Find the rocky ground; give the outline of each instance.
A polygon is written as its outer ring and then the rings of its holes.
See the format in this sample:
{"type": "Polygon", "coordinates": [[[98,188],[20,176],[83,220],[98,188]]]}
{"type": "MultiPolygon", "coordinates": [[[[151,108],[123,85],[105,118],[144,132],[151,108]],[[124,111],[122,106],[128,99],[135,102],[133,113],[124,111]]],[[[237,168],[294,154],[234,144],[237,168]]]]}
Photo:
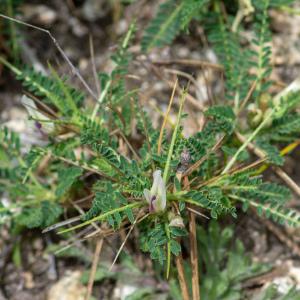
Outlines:
{"type": "MultiPolygon", "coordinates": [[[[119,1],[74,0],[62,1],[57,0],[43,1],[25,1],[20,8],[20,17],[25,21],[50,30],[68,56],[78,67],[83,76],[93,85],[92,68],[90,57],[89,36],[93,37],[95,53],[95,63],[98,70],[111,70],[110,55],[120,37],[125,33],[132,18],[138,17],[138,28],[143,28],[154,12],[154,7],[158,1],[135,1],[122,12],[119,1]]],[[[87,277],[86,266],[92,261],[95,241],[84,244],[78,242],[68,256],[54,255],[52,247],[57,238],[54,233],[42,235],[40,231],[27,231],[20,235],[10,236],[5,225],[0,232],[0,300],[43,300],[71,300],[84,299],[87,277]]],[[[202,59],[217,64],[217,59],[213,51],[209,48],[201,27],[194,23],[190,36],[185,35],[177,39],[173,46],[153,51],[149,57],[137,55],[139,46],[132,46],[131,52],[136,56],[135,63],[131,66],[132,78],[128,84],[141,86],[142,102],[147,103],[154,122],[159,123],[160,116],[153,108],[158,107],[165,110],[170,94],[170,87],[167,81],[172,79],[174,74],[192,74],[194,83],[192,90],[193,98],[188,105],[188,111],[193,116],[185,121],[186,135],[196,130],[202,125],[194,121],[198,116],[194,108],[213,96],[214,92],[223,88],[218,70],[204,70],[196,66],[171,65],[161,68],[148,61],[168,61],[172,59],[202,59]],[[212,86],[209,91],[205,86],[212,86]]],[[[247,249],[251,251],[254,260],[274,263],[275,269],[264,277],[254,278],[254,284],[260,289],[274,281],[283,289],[295,284],[300,288],[300,249],[298,245],[300,241],[300,233],[294,230],[278,227],[253,215],[245,215],[239,220],[235,230],[235,236],[243,240],[247,249]]],[[[164,299],[168,290],[167,283],[154,277],[149,260],[140,254],[136,254],[131,261],[128,257],[122,265],[116,265],[112,273],[99,272],[94,294],[100,299],[124,299],[124,295],[128,294],[141,285],[160,291],[156,299],[164,299]],[[149,271],[142,273],[137,269],[140,264],[149,271]]],[[[272,29],[275,34],[272,42],[274,70],[272,77],[281,87],[290,82],[300,73],[300,15],[289,15],[285,12],[272,11],[272,29]]],[[[26,144],[38,142],[27,125],[27,114],[19,104],[23,89],[6,70],[0,69],[0,122],[20,133],[26,144]]],[[[44,32],[20,26],[18,32],[21,38],[21,54],[24,60],[43,72],[47,72],[47,60],[51,61],[60,74],[70,74],[69,67],[59,54],[52,41],[44,32]]],[[[296,165],[300,155],[299,148],[292,158],[288,159],[284,168],[300,185],[300,168],[296,165]]],[[[104,246],[101,255],[102,265],[108,265],[115,253],[114,246],[118,241],[117,237],[113,237],[109,244],[104,246]]],[[[299,209],[299,198],[290,204],[299,209]]],[[[134,250],[137,245],[128,245],[127,253],[134,250]]],[[[245,37],[252,34],[245,31],[245,37]]],[[[79,84],[74,77],[75,84],[79,84]]]]}

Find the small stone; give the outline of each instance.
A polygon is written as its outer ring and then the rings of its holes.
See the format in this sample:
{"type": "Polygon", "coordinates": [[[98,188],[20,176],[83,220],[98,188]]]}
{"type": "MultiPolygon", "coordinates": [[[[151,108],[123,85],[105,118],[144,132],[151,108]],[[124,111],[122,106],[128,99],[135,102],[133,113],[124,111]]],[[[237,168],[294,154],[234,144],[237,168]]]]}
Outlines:
{"type": "Polygon", "coordinates": [[[49,289],[47,300],[84,300],[86,292],[86,288],[80,281],[81,275],[83,274],[79,271],[67,271],[63,277],[55,284],[49,289]]]}

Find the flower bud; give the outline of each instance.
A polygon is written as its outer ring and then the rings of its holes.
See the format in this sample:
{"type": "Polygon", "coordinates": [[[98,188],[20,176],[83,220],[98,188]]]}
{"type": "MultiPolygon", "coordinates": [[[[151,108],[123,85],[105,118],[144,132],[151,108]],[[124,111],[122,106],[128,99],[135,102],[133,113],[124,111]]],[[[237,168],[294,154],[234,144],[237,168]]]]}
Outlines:
{"type": "Polygon", "coordinates": [[[184,228],[185,227],[182,217],[180,215],[176,215],[172,212],[170,212],[168,216],[169,222],[170,220],[169,226],[184,228]]]}
{"type": "Polygon", "coordinates": [[[160,212],[166,209],[166,189],[165,184],[161,175],[161,171],[160,170],[156,170],[153,174],[153,184],[150,191],[148,189],[144,189],[144,195],[146,199],[149,204],[149,211],[152,212],[160,212]]]}

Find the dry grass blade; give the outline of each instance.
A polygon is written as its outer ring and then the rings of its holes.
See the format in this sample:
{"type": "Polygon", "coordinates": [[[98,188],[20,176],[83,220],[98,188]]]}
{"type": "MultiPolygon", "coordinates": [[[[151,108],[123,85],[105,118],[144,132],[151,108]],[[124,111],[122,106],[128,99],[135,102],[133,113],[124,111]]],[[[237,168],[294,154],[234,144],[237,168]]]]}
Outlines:
{"type": "Polygon", "coordinates": [[[191,249],[190,254],[191,258],[192,278],[192,288],[193,300],[200,300],[200,287],[199,280],[198,259],[197,239],[196,234],[196,220],[194,212],[190,212],[189,217],[189,229],[190,245],[191,249]]]}
{"type": "MultiPolygon", "coordinates": [[[[192,106],[201,111],[204,111],[204,104],[203,104],[190,94],[188,93],[186,93],[186,99],[192,106]]],[[[161,80],[165,82],[170,88],[172,88],[174,87],[174,83],[163,76],[162,75],[158,68],[153,65],[151,69],[152,69],[153,73],[161,80]]],[[[182,94],[183,92],[183,91],[178,85],[176,89],[179,94],[182,94]]]]}
{"type": "Polygon", "coordinates": [[[245,98],[241,104],[238,111],[238,114],[237,117],[239,114],[243,109],[251,97],[257,85],[257,81],[254,81],[251,86],[245,98]]]}
{"type": "Polygon", "coordinates": [[[278,167],[272,167],[276,174],[288,185],[291,189],[292,190],[299,196],[300,196],[300,188],[296,182],[285,172],[280,168],[278,167]]]}
{"type": "MultiPolygon", "coordinates": [[[[86,165],[81,164],[77,161],[73,161],[69,159],[64,158],[64,157],[54,155],[51,151],[51,156],[68,164],[76,166],[93,173],[101,176],[115,182],[116,180],[116,179],[112,177],[107,175],[104,173],[97,170],[86,165]]],[[[50,153],[49,151],[48,153],[50,153]]]]}
{"type": "Polygon", "coordinates": [[[58,228],[75,222],[80,221],[81,217],[82,216],[78,216],[71,218],[57,223],[47,227],[48,228],[43,229],[42,233],[45,233],[53,230],[58,228]]]}
{"type": "MultiPolygon", "coordinates": [[[[229,171],[228,174],[234,174],[244,172],[246,171],[254,168],[265,162],[266,162],[267,158],[265,157],[261,159],[259,159],[248,165],[244,166],[238,166],[229,171]]],[[[221,174],[219,175],[214,177],[206,181],[202,182],[201,182],[194,187],[192,188],[194,189],[198,189],[204,186],[207,186],[218,181],[219,180],[224,177],[228,175],[226,174],[221,174]]],[[[189,182],[192,183],[192,180],[189,182]]]]}
{"type": "Polygon", "coordinates": [[[180,65],[194,67],[201,67],[201,68],[205,67],[215,69],[219,71],[223,71],[224,69],[225,68],[221,65],[213,63],[206,61],[199,60],[193,59],[172,59],[174,60],[156,61],[151,62],[156,65],[171,65],[175,64],[180,65]]]}
{"type": "Polygon", "coordinates": [[[201,216],[199,217],[203,217],[209,220],[210,218],[198,211],[190,207],[187,207],[187,210],[191,212],[196,215],[201,216]]]}
{"type": "MultiPolygon", "coordinates": [[[[190,211],[189,216],[189,229],[190,251],[190,256],[192,275],[192,299],[195,300],[200,300],[200,288],[199,273],[198,254],[197,240],[196,231],[196,218],[194,213],[190,211]]],[[[190,187],[190,183],[187,176],[183,177],[184,189],[189,191],[190,187]]]]}
{"type": "Polygon", "coordinates": [[[167,110],[166,114],[165,114],[163,122],[161,128],[158,143],[157,152],[158,156],[161,152],[161,147],[163,135],[163,132],[167,122],[170,111],[174,98],[178,82],[178,79],[176,79],[173,89],[172,93],[167,110]]]}
{"type": "Polygon", "coordinates": [[[133,229],[136,224],[140,214],[141,214],[142,210],[140,210],[136,217],[127,234],[118,251],[109,269],[109,270],[113,270],[112,269],[116,262],[127,241],[133,229]]]}
{"type": "MultiPolygon", "coordinates": [[[[143,109],[139,101],[137,101],[137,104],[140,110],[142,122],[143,122],[144,131],[146,139],[147,146],[148,150],[152,157],[152,151],[151,147],[149,134],[147,125],[143,109]]],[[[155,167],[155,163],[154,165],[153,158],[151,161],[151,166],[154,173],[155,167]]]]}
{"type": "Polygon", "coordinates": [[[89,93],[95,100],[97,100],[97,96],[96,95],[87,83],[83,78],[76,67],[74,66],[64,51],[60,46],[57,41],[51,33],[50,31],[40,27],[30,24],[14,18],[1,14],[0,13],[0,17],[25,26],[38,30],[45,33],[50,37],[53,42],[55,46],[66,61],[70,67],[72,71],[78,78],[89,93]]]}
{"type": "Polygon", "coordinates": [[[102,247],[103,243],[103,238],[99,238],[97,241],[95,250],[93,258],[92,266],[89,278],[86,296],[85,295],[85,300],[89,300],[91,296],[96,273],[102,247]]]}
{"type": "MultiPolygon", "coordinates": [[[[175,257],[176,267],[178,274],[178,279],[180,286],[183,300],[189,300],[189,292],[187,282],[186,282],[184,269],[183,262],[182,254],[181,252],[176,256],[175,257]]],[[[176,175],[177,178],[180,183],[182,179],[183,178],[181,173],[177,172],[176,175]]],[[[179,215],[180,213],[178,208],[175,204],[176,211],[177,211],[179,215]]],[[[174,184],[173,191],[176,192],[176,187],[174,184]]],[[[180,239],[178,239],[179,244],[180,243],[180,239]]]]}
{"type": "Polygon", "coordinates": [[[122,138],[125,142],[128,147],[137,161],[140,161],[141,160],[134,148],[130,143],[126,137],[123,133],[124,132],[120,131],[118,133],[122,138]]]}

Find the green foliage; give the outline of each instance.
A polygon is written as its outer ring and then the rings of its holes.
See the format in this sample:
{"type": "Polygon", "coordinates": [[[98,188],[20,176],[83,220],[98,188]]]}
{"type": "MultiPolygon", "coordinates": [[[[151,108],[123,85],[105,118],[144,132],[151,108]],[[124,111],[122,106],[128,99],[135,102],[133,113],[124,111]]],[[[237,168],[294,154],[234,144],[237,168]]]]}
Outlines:
{"type": "Polygon", "coordinates": [[[296,1],[294,0],[270,0],[270,6],[272,7],[276,7],[287,6],[291,5],[296,1]]]}
{"type": "Polygon", "coordinates": [[[166,233],[162,224],[157,224],[155,227],[150,230],[148,228],[144,228],[146,229],[141,238],[141,247],[142,251],[146,252],[150,252],[150,257],[155,260],[158,260],[162,265],[166,259],[165,247],[167,243],[167,237],[166,233]]]}
{"type": "Polygon", "coordinates": [[[191,20],[196,16],[199,18],[199,14],[205,5],[209,1],[205,0],[167,0],[159,6],[158,12],[149,25],[145,31],[141,44],[143,51],[149,50],[154,47],[161,47],[170,44],[176,36],[180,31],[182,29],[186,28],[191,20]]]}
{"type": "Polygon", "coordinates": [[[206,231],[201,227],[198,228],[197,235],[199,238],[199,246],[202,252],[201,259],[204,266],[201,270],[206,270],[201,285],[201,299],[208,300],[212,299],[219,300],[235,300],[243,299],[242,293],[241,282],[246,279],[260,274],[268,270],[268,266],[261,264],[251,262],[250,258],[245,253],[244,246],[240,240],[235,240],[234,246],[230,246],[234,234],[232,228],[228,227],[222,230],[218,224],[212,221],[209,225],[208,231],[206,231]]]}
{"type": "Polygon", "coordinates": [[[143,50],[150,49],[155,46],[161,46],[169,43],[173,40],[175,36],[179,31],[181,26],[180,21],[181,20],[180,15],[184,2],[179,2],[175,0],[169,0],[163,3],[162,3],[155,18],[154,18],[149,26],[146,30],[143,38],[142,45],[143,50]]]}
{"type": "MultiPolygon", "coordinates": [[[[107,269],[105,266],[101,266],[97,268],[95,275],[94,282],[100,282],[106,279],[115,279],[115,278],[117,274],[108,270],[107,269]]],[[[90,273],[90,271],[86,271],[82,274],[81,281],[82,283],[86,285],[88,284],[90,273]]]]}
{"type": "Polygon", "coordinates": [[[218,126],[219,130],[219,131],[223,131],[230,134],[233,131],[234,127],[235,115],[231,107],[229,106],[223,106],[218,105],[208,108],[208,109],[205,113],[205,115],[209,117],[213,117],[215,122],[214,123],[214,127],[218,126]]]}
{"type": "Polygon", "coordinates": [[[181,251],[181,245],[175,240],[179,237],[182,237],[186,235],[186,230],[181,228],[170,226],[167,225],[169,229],[169,239],[166,230],[163,225],[158,223],[153,226],[148,222],[150,221],[146,221],[142,224],[141,229],[142,235],[140,240],[141,246],[142,251],[150,253],[150,257],[155,260],[158,260],[160,264],[163,264],[166,259],[166,249],[168,241],[170,239],[171,251],[174,255],[178,255],[181,251]]]}
{"type": "Polygon", "coordinates": [[[83,93],[78,91],[74,88],[70,86],[66,83],[66,79],[50,78],[41,74],[30,67],[26,66],[20,69],[1,59],[0,61],[6,64],[16,75],[17,79],[21,81],[26,89],[35,95],[43,98],[45,102],[54,105],[63,115],[70,116],[74,113],[74,109],[78,106],[80,106],[83,100],[83,93]]]}
{"type": "MultiPolygon", "coordinates": [[[[4,153],[4,151],[7,155],[19,153],[20,151],[20,140],[19,135],[11,131],[9,131],[7,127],[1,127],[0,130],[0,146],[3,152],[4,153]]],[[[4,156],[5,154],[3,154],[3,158],[4,160],[4,156]]]]}
{"type": "Polygon", "coordinates": [[[262,92],[266,91],[271,83],[270,81],[264,82],[262,80],[268,78],[272,70],[270,63],[271,53],[271,46],[267,43],[270,43],[271,39],[270,30],[269,32],[268,9],[270,4],[270,0],[265,0],[261,1],[252,1],[255,8],[255,15],[256,21],[254,24],[256,35],[252,43],[258,47],[256,67],[257,71],[256,78],[257,82],[255,95],[256,97],[262,92]]]}
{"type": "Polygon", "coordinates": [[[56,196],[59,197],[60,197],[66,193],[70,188],[78,177],[82,175],[82,169],[81,169],[77,167],[70,167],[66,168],[62,168],[58,173],[58,183],[59,181],[56,191],[56,196]]]}
{"type": "Polygon", "coordinates": [[[82,126],[80,134],[80,140],[81,144],[85,145],[89,145],[96,144],[100,142],[107,144],[109,143],[110,139],[108,130],[102,126],[100,126],[97,122],[93,121],[92,120],[82,116],[82,126]]]}
{"type": "Polygon", "coordinates": [[[226,23],[218,3],[217,2],[214,13],[207,16],[208,23],[207,26],[209,41],[214,45],[214,49],[224,67],[225,74],[226,78],[225,85],[226,98],[229,100],[234,100],[236,106],[245,97],[253,79],[248,73],[252,60],[252,52],[247,48],[242,48],[240,42],[238,33],[232,32],[230,28],[231,25],[230,18],[228,23],[226,23]]]}
{"type": "Polygon", "coordinates": [[[209,208],[212,218],[217,218],[220,214],[225,213],[231,213],[232,216],[236,217],[236,209],[231,203],[228,197],[222,192],[221,188],[215,187],[206,187],[199,191],[195,191],[191,190],[185,196],[187,199],[187,201],[192,200],[191,203],[195,204],[202,207],[209,208]]]}
{"type": "MultiPolygon", "coordinates": [[[[84,221],[91,219],[96,216],[113,210],[122,206],[124,206],[128,203],[126,199],[121,193],[115,190],[109,181],[104,188],[104,192],[96,192],[95,198],[93,202],[92,206],[89,211],[88,210],[82,218],[83,222],[84,221]]],[[[120,227],[123,217],[127,217],[132,224],[134,221],[134,217],[131,209],[128,209],[121,213],[117,212],[107,217],[107,221],[111,226],[120,227]]]]}
{"type": "Polygon", "coordinates": [[[284,159],[280,154],[279,150],[274,146],[268,143],[266,140],[262,139],[257,139],[257,146],[264,152],[270,163],[281,166],[284,162],[284,159]]]}
{"type": "Polygon", "coordinates": [[[274,120],[272,124],[272,130],[264,134],[268,140],[275,141],[280,141],[289,142],[294,140],[298,138],[299,137],[300,127],[300,118],[299,114],[293,113],[288,113],[288,114],[281,118],[277,119],[274,120]]]}
{"type": "Polygon", "coordinates": [[[55,203],[48,201],[42,201],[38,207],[35,207],[25,208],[22,212],[17,218],[17,222],[21,225],[25,226],[29,228],[44,227],[46,227],[54,223],[62,213],[63,211],[61,207],[56,203],[55,203]]]}
{"type": "Polygon", "coordinates": [[[260,294],[256,299],[259,300],[295,300],[299,299],[300,295],[298,289],[297,291],[295,287],[292,287],[285,295],[281,295],[283,294],[279,292],[276,285],[272,284],[263,291],[260,294]]]}
{"type": "MultiPolygon", "coordinates": [[[[4,20],[3,25],[1,29],[1,37],[3,34],[3,38],[5,46],[10,50],[10,55],[14,61],[15,63],[19,63],[20,59],[20,35],[17,30],[16,26],[17,25],[12,22],[7,21],[9,20],[4,20]]],[[[0,12],[8,16],[9,17],[14,17],[18,12],[19,14],[19,8],[22,4],[25,1],[21,0],[4,0],[0,1],[0,12]]]]}
{"type": "Polygon", "coordinates": [[[230,193],[229,197],[233,199],[238,200],[242,202],[244,211],[245,211],[251,206],[255,208],[261,216],[264,214],[267,218],[272,218],[273,220],[282,224],[286,223],[295,226],[299,226],[300,222],[300,215],[297,211],[290,209],[285,208],[284,205],[290,198],[290,193],[288,189],[278,185],[274,183],[264,183],[260,180],[255,178],[246,178],[247,174],[245,177],[241,177],[241,180],[234,177],[233,184],[226,187],[230,189],[230,193]]]}

